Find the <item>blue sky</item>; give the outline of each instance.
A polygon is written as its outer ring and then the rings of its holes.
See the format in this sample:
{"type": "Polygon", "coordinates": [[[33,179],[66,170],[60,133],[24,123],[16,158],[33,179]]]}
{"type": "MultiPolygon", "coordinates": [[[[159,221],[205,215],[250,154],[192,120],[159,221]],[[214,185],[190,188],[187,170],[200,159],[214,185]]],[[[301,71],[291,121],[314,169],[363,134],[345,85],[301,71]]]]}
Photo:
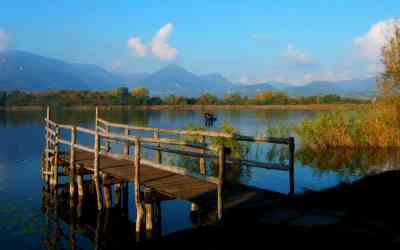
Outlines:
{"type": "Polygon", "coordinates": [[[399,22],[400,1],[396,0],[374,1],[370,0],[300,1],[237,1],[230,0],[212,1],[145,1],[123,0],[115,1],[95,0],[38,0],[34,1],[10,0],[2,0],[0,10],[0,49],[5,48],[18,49],[73,62],[97,64],[111,70],[130,73],[151,72],[169,63],[176,63],[198,74],[218,72],[232,80],[247,83],[267,81],[283,81],[299,84],[315,80],[335,80],[368,77],[376,74],[380,68],[378,47],[383,44],[382,36],[387,35],[394,23],[399,22]]]}

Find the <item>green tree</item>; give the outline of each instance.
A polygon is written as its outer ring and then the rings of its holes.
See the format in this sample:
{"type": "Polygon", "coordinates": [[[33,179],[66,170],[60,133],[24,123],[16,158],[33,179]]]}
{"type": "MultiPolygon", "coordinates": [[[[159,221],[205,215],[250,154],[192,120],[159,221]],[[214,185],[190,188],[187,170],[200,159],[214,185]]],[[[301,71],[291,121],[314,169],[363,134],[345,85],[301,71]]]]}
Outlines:
{"type": "Polygon", "coordinates": [[[147,88],[141,87],[137,87],[132,90],[132,96],[136,97],[145,98],[149,98],[150,94],[149,95],[149,90],[147,88]]]}
{"type": "Polygon", "coordinates": [[[123,86],[119,87],[114,90],[113,90],[111,94],[114,96],[118,97],[125,98],[129,96],[129,89],[127,87],[123,86]]]}
{"type": "Polygon", "coordinates": [[[199,98],[198,99],[197,103],[202,105],[206,105],[217,104],[218,102],[218,98],[215,96],[205,92],[206,93],[201,94],[199,98]]]}
{"type": "Polygon", "coordinates": [[[234,93],[232,94],[231,94],[224,96],[224,101],[223,99],[224,104],[233,105],[245,104],[245,100],[246,101],[239,93],[234,93]]]}
{"type": "Polygon", "coordinates": [[[163,101],[164,104],[169,105],[182,105],[187,104],[187,103],[184,97],[172,95],[169,96],[165,99],[163,101]]]}

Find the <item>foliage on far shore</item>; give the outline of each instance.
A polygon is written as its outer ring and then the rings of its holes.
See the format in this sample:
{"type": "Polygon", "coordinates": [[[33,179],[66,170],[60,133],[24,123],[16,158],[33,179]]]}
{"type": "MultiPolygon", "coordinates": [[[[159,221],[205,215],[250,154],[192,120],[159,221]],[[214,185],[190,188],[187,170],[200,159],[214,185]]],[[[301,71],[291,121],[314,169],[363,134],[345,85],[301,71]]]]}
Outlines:
{"type": "Polygon", "coordinates": [[[31,106],[45,106],[49,105],[67,107],[75,106],[96,105],[106,106],[113,105],[296,105],[319,104],[361,104],[369,102],[368,100],[341,97],[336,95],[313,96],[305,97],[296,97],[288,96],[284,93],[267,91],[265,92],[257,92],[255,97],[242,96],[239,94],[229,94],[222,98],[206,93],[196,98],[172,95],[163,97],[155,96],[151,96],[149,92],[146,88],[141,87],[130,90],[125,87],[120,87],[111,91],[98,92],[92,91],[70,91],[70,90],[35,93],[29,93],[21,91],[0,92],[0,107],[31,106]]]}

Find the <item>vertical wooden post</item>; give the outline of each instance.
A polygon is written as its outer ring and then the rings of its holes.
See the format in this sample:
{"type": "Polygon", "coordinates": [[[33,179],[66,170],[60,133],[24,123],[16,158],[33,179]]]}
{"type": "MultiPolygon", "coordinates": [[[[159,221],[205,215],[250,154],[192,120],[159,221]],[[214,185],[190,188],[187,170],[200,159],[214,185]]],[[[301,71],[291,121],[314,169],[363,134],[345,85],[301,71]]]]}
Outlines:
{"type": "Polygon", "coordinates": [[[99,112],[98,106],[96,106],[95,109],[95,130],[97,131],[98,124],[99,112]]]}
{"type": "Polygon", "coordinates": [[[150,239],[152,235],[154,219],[153,217],[154,213],[153,200],[152,194],[152,190],[149,188],[145,188],[144,191],[144,201],[145,205],[146,223],[146,234],[148,239],[150,239]]]}
{"type": "MultiPolygon", "coordinates": [[[[162,162],[162,156],[161,151],[159,148],[156,152],[155,159],[156,163],[161,164],[162,162]]],[[[154,131],[154,138],[156,139],[160,139],[160,134],[159,129],[158,129],[154,131]]],[[[160,148],[161,144],[159,143],[155,145],[158,146],[156,147],[160,148]]]]}
{"type": "MultiPolygon", "coordinates": [[[[99,165],[100,164],[99,160],[100,156],[99,157],[100,147],[100,137],[97,129],[96,127],[95,134],[95,144],[94,148],[95,152],[94,156],[94,180],[97,197],[97,206],[98,210],[101,210],[102,208],[102,193],[100,187],[99,165]]],[[[97,106],[96,109],[96,121],[97,119],[97,114],[98,116],[97,110],[97,106]]]]}
{"type": "Polygon", "coordinates": [[[74,147],[76,143],[76,128],[77,127],[73,126],[71,132],[71,139],[70,144],[71,142],[70,151],[70,167],[69,165],[70,171],[70,181],[69,179],[70,196],[71,198],[74,197],[75,193],[75,149],[74,147]]]}
{"type": "MultiPolygon", "coordinates": [[[[107,139],[105,142],[105,150],[106,152],[110,152],[110,143],[107,139]]],[[[110,131],[110,127],[107,125],[106,124],[105,130],[105,134],[108,135],[109,135],[110,131]]]]}
{"type": "MultiPolygon", "coordinates": [[[[205,157],[204,159],[203,157],[199,159],[199,166],[200,174],[204,175],[206,174],[206,170],[205,157]]],[[[205,144],[206,142],[206,138],[205,136],[201,136],[201,144],[205,144]]],[[[205,150],[203,149],[201,149],[201,153],[204,154],[205,154],[205,150]]]]}
{"type": "Polygon", "coordinates": [[[294,196],[295,192],[295,182],[294,177],[295,179],[294,172],[294,162],[295,144],[294,137],[290,137],[289,146],[289,175],[290,189],[289,194],[290,196],[294,196]]]}
{"type": "Polygon", "coordinates": [[[218,212],[218,219],[221,220],[223,216],[224,205],[223,198],[223,192],[225,177],[225,149],[222,145],[219,150],[218,165],[219,168],[218,175],[219,182],[217,187],[218,197],[218,208],[217,206],[218,212]]]}
{"type": "Polygon", "coordinates": [[[50,134],[48,129],[50,129],[49,122],[48,122],[50,119],[50,108],[51,107],[47,106],[46,111],[46,145],[45,158],[44,175],[44,180],[47,182],[49,182],[49,173],[48,175],[50,168],[50,151],[49,153],[50,147],[49,141],[50,137],[50,134]]]}
{"type": "Polygon", "coordinates": [[[54,151],[54,155],[53,172],[52,170],[53,178],[53,185],[56,189],[56,187],[58,183],[58,175],[59,157],[59,146],[60,128],[57,126],[56,125],[55,132],[56,134],[54,140],[55,140],[54,151]]]}
{"type": "MultiPolygon", "coordinates": [[[[123,153],[125,156],[129,156],[129,145],[130,144],[126,143],[124,145],[123,153]]],[[[124,134],[125,136],[129,136],[129,129],[127,128],[124,129],[124,134]]]]}
{"type": "Polygon", "coordinates": [[[107,208],[111,208],[112,199],[111,194],[111,190],[110,179],[107,175],[103,175],[103,190],[105,203],[105,207],[107,208]]]}
{"type": "Polygon", "coordinates": [[[78,193],[79,197],[83,197],[84,195],[84,183],[83,174],[78,174],[80,175],[77,175],[78,193]]]}
{"type": "Polygon", "coordinates": [[[141,201],[140,192],[140,172],[141,148],[141,144],[139,138],[136,138],[135,143],[135,148],[134,169],[134,174],[135,172],[134,179],[134,184],[135,202],[137,214],[136,217],[136,234],[140,233],[140,230],[144,212],[143,209],[141,201]]]}

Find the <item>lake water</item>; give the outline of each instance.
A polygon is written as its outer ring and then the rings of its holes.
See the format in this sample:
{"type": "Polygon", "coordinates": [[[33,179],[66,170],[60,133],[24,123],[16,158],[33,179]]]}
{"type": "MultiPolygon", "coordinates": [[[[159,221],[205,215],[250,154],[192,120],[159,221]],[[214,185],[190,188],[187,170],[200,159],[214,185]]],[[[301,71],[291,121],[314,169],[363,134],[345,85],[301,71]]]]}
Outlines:
{"type": "MultiPolygon", "coordinates": [[[[40,171],[44,145],[43,112],[0,112],[0,239],[1,249],[70,249],[74,245],[82,249],[92,249],[96,246],[90,236],[78,230],[73,244],[68,236],[71,231],[66,223],[59,216],[49,213],[49,202],[43,188],[40,171]]],[[[395,168],[400,159],[398,151],[372,151],[356,152],[346,149],[339,149],[329,152],[318,153],[302,148],[297,139],[295,172],[296,192],[300,193],[309,190],[319,190],[335,186],[342,182],[350,182],[368,174],[372,174],[395,168]]],[[[276,111],[243,110],[239,111],[215,111],[218,118],[214,130],[226,122],[231,124],[245,135],[264,134],[267,127],[277,124],[295,124],[306,118],[315,116],[317,112],[305,111],[276,111]]],[[[100,113],[102,117],[111,121],[136,125],[165,128],[184,128],[191,124],[204,124],[202,112],[185,111],[108,111],[100,113]]],[[[162,219],[160,234],[164,235],[195,226],[190,216],[190,203],[178,200],[170,200],[161,203],[162,219]]],[[[289,188],[289,177],[287,172],[250,168],[239,175],[238,180],[245,184],[283,193],[287,193],[289,188]]],[[[79,112],[60,111],[54,113],[52,118],[59,122],[70,124],[79,124],[86,127],[94,127],[94,112],[83,111],[79,112]]],[[[281,149],[251,145],[248,157],[254,160],[267,161],[279,161],[281,149]],[[271,150],[277,151],[271,154],[271,150]]],[[[134,221],[134,212],[132,196],[129,201],[131,208],[127,215],[127,221],[134,221]]],[[[61,199],[56,203],[65,207],[65,200],[61,199]]]]}

